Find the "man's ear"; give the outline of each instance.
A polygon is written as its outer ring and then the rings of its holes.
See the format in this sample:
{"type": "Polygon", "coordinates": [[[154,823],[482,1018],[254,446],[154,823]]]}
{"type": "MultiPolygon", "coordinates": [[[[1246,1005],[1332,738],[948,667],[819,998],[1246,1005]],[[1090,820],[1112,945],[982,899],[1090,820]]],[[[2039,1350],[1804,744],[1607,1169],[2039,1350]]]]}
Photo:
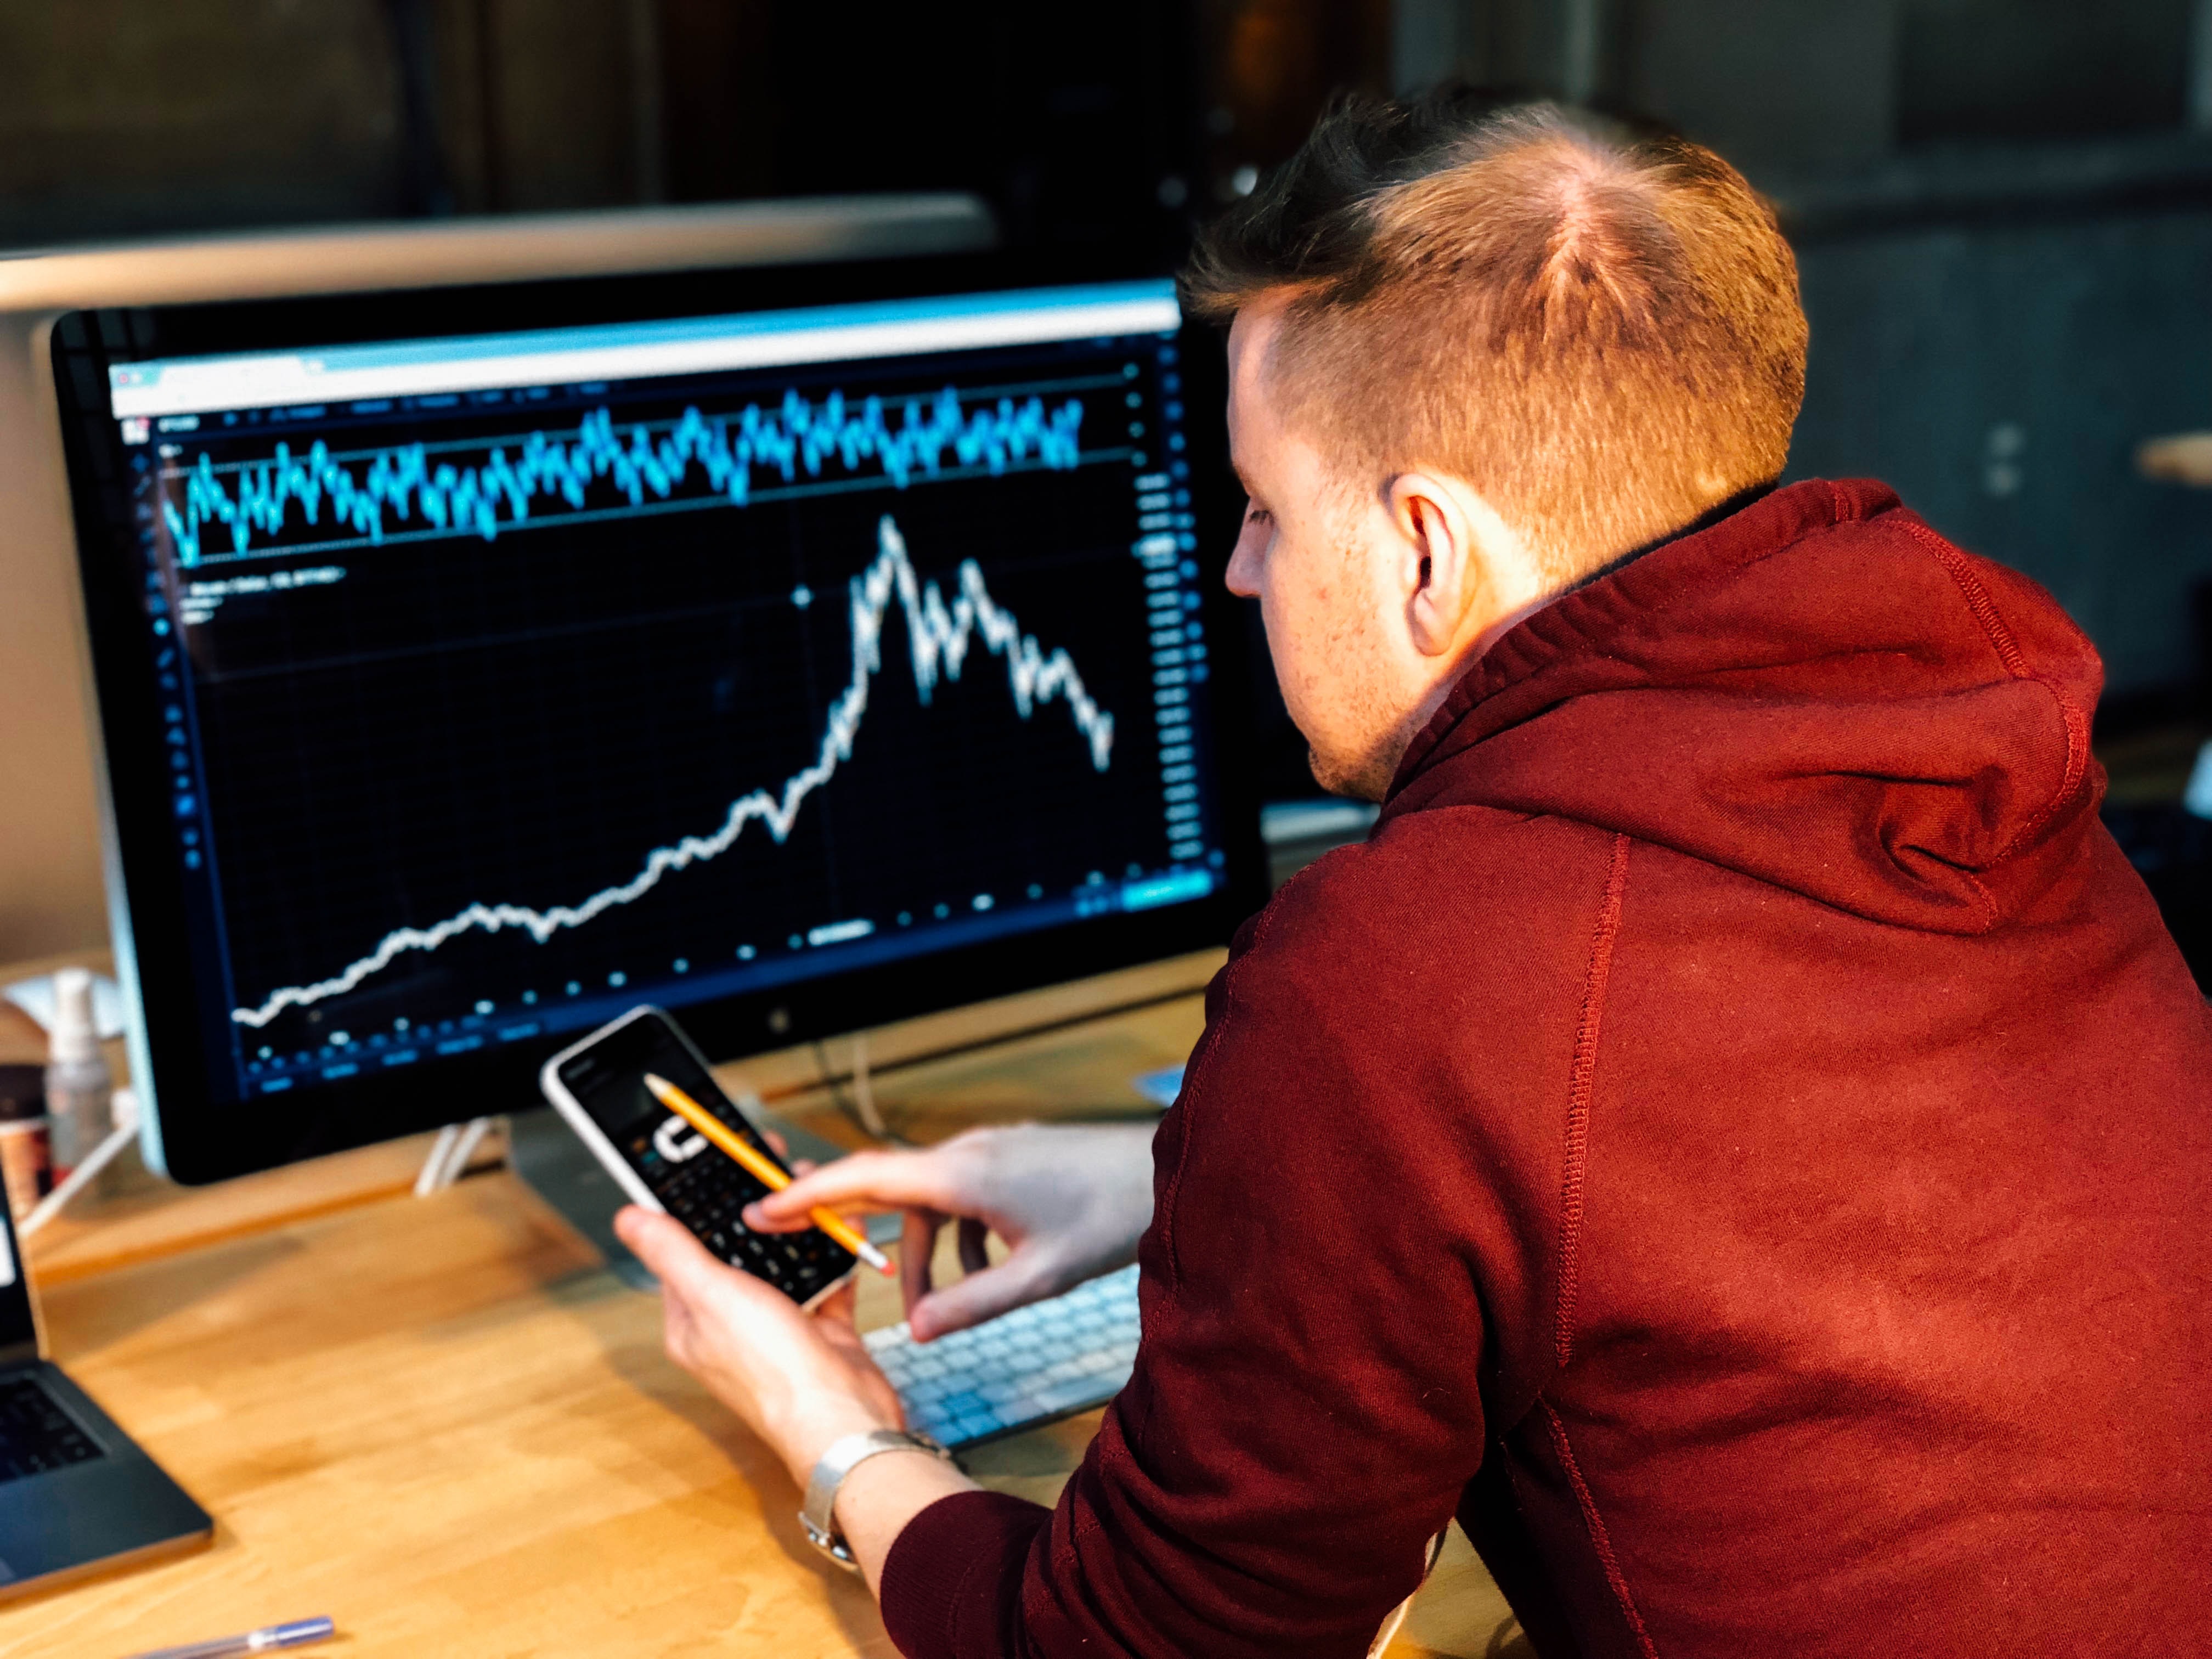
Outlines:
{"type": "Polygon", "coordinates": [[[1409,638],[1423,656],[1443,656],[1455,652],[1468,634],[1470,620],[1480,608],[1490,578],[1475,523],[1459,490],[1433,475],[1411,471],[1395,477],[1389,489],[1389,510],[1400,541],[1402,563],[1400,578],[1409,638]]]}

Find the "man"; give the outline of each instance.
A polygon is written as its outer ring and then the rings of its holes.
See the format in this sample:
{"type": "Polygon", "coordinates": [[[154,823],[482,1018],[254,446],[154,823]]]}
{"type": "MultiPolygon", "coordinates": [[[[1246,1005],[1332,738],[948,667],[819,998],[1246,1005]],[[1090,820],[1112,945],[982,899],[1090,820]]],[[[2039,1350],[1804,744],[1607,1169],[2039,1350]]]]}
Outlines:
{"type": "MultiPolygon", "coordinates": [[[[914,1304],[918,1334],[937,1333],[1138,1259],[1146,1334],[1135,1372],[1054,1512],[982,1492],[926,1455],[875,1455],[846,1479],[835,1514],[907,1655],[1357,1656],[1422,1575],[1426,1541],[1457,1515],[1544,1656],[2101,1655],[2212,1652],[2208,1017],[2148,898],[2094,816],[2103,777],[2087,745],[2100,670],[2091,647],[2033,583],[1954,548],[1871,482],[1774,488],[1801,394],[1805,334],[1790,252],[1744,181],[1707,151],[1610,134],[1541,108],[1486,119],[1450,100],[1344,109],[1207,241],[1185,284],[1200,313],[1232,318],[1230,425],[1249,507],[1229,583],[1260,600],[1283,690],[1324,785],[1383,802],[1374,835],[1297,877],[1238,936],[1178,1103],[1158,1132],[1013,1130],[838,1164],[761,1207],[760,1224],[796,1226],[816,1201],[908,1207],[910,1265],[946,1215],[1005,1234],[1011,1259],[914,1304]]],[[[777,1449],[802,1485],[826,1450],[898,1416],[846,1322],[813,1319],[708,1258],[673,1222],[630,1212],[623,1233],[665,1283],[670,1348],[777,1449]]]]}

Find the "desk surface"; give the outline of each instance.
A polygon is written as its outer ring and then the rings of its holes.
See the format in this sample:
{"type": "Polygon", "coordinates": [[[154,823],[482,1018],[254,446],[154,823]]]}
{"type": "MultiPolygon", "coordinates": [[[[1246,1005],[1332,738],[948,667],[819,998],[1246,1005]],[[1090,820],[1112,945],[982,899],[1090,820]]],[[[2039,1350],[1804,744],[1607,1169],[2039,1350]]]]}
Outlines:
{"type": "MultiPolygon", "coordinates": [[[[328,1650],[379,1654],[874,1656],[892,1652],[864,1587],[818,1560],[799,1535],[788,1477],[661,1352],[657,1299],[626,1290],[552,1213],[505,1172],[484,1173],[429,1200],[358,1193],[331,1209],[349,1178],[308,1165],[292,1176],[310,1193],[292,1219],[173,1252],[87,1253],[89,1234],[59,1244],[72,1273],[46,1276],[46,1313],[52,1353],[218,1517],[215,1544],[204,1553],[0,1608],[0,1656],[112,1656],[325,1612],[343,1634],[328,1650]]],[[[984,1052],[904,1068],[878,1079],[877,1094],[893,1125],[923,1139],[979,1118],[1049,1115],[1055,1101],[1086,1100],[1097,1116],[1134,1072],[1180,1059],[1199,1029],[1197,1000],[1184,998],[984,1052]]],[[[1501,1599],[1457,1538],[1392,1655],[1518,1654],[1501,1599]]],[[[1049,1501],[1087,1443],[1095,1413],[982,1449],[974,1472],[989,1485],[1049,1501]]],[[[781,1108],[820,1132],[846,1133],[820,1092],[787,1094],[781,1108]]],[[[871,1280],[863,1322],[896,1317],[890,1286],[871,1280]]],[[[179,1208],[219,1201],[213,1190],[181,1200],[179,1208]]]]}

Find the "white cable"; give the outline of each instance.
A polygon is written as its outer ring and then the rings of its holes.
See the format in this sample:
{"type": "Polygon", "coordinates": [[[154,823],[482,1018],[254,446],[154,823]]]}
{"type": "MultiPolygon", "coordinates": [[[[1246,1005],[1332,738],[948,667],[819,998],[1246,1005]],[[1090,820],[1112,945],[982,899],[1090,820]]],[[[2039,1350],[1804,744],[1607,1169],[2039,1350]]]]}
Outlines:
{"type": "Polygon", "coordinates": [[[851,1037],[854,1108],[864,1129],[878,1139],[890,1139],[889,1132],[874,1100],[870,1075],[866,1035],[862,1031],[851,1037]]]}
{"type": "Polygon", "coordinates": [[[459,1132],[459,1125],[449,1124],[441,1128],[418,1174],[413,1190],[416,1198],[425,1198],[439,1189],[444,1163],[459,1132]]]}
{"type": "Polygon", "coordinates": [[[493,1125],[494,1119],[485,1116],[471,1120],[460,1133],[447,1162],[441,1185],[452,1186],[465,1173],[471,1158],[493,1125]]]}
{"type": "Polygon", "coordinates": [[[490,1116],[471,1119],[465,1125],[450,1124],[442,1127],[419,1173],[414,1188],[414,1196],[424,1198],[452,1186],[464,1174],[469,1160],[495,1121],[490,1116]]]}
{"type": "Polygon", "coordinates": [[[116,1127],[72,1171],[68,1177],[46,1196],[17,1225],[18,1237],[26,1237],[40,1230],[97,1176],[138,1134],[137,1103],[135,1091],[128,1088],[115,1090],[110,1100],[116,1127]]]}

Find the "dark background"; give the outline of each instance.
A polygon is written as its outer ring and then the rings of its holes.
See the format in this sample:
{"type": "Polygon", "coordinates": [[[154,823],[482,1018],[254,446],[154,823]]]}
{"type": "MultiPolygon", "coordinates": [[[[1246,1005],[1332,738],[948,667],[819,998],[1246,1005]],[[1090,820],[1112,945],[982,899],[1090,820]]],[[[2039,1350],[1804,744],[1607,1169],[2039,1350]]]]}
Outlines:
{"type": "MultiPolygon", "coordinates": [[[[196,229],[875,190],[970,187],[993,201],[1012,241],[1066,262],[1173,264],[1193,225],[1290,151],[1334,88],[1411,89],[1449,75],[1655,117],[1721,149],[1778,201],[1799,254],[1814,347],[1793,472],[1881,475],[1950,536],[2046,582],[2100,646],[2111,681],[2097,735],[2121,808],[2166,811],[2207,730],[2202,587],[2212,573],[2212,495],[2143,478],[2133,461],[2142,440],[2212,425],[2212,0],[1103,0],[891,6],[743,0],[0,0],[0,248],[196,229]]],[[[1261,675],[1266,793],[1310,795],[1296,741],[1261,675]]]]}

